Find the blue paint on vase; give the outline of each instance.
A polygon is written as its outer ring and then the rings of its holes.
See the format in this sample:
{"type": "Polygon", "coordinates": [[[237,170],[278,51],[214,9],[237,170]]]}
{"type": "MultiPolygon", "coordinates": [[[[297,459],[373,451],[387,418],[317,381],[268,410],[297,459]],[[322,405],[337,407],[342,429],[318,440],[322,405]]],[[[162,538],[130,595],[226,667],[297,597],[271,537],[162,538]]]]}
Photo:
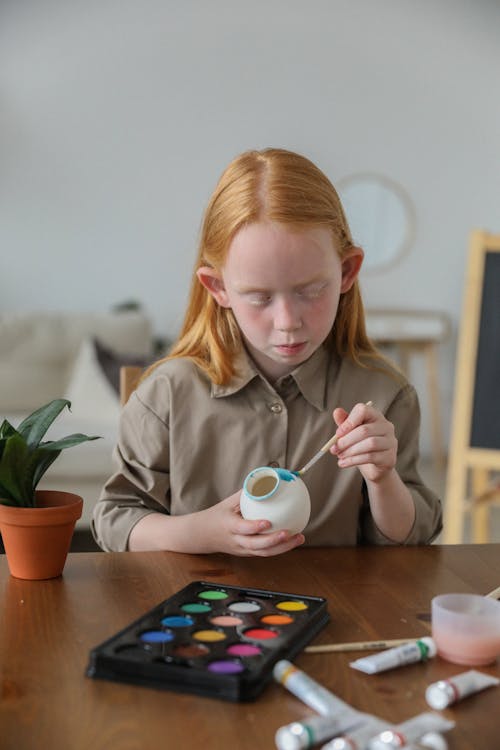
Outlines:
{"type": "Polygon", "coordinates": [[[279,477],[285,481],[295,481],[295,477],[298,476],[298,472],[293,472],[286,469],[276,468],[275,470],[279,477]]]}

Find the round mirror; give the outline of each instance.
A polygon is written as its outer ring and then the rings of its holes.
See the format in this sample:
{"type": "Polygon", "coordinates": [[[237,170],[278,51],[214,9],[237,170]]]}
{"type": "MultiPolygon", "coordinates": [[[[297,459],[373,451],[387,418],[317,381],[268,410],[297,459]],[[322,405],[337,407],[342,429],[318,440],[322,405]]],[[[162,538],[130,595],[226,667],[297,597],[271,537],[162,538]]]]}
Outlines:
{"type": "Polygon", "coordinates": [[[383,176],[368,173],[349,176],[338,181],[337,187],[350,227],[354,243],[363,248],[365,255],[363,266],[363,271],[378,271],[396,263],[413,244],[415,229],[415,214],[412,202],[404,189],[397,183],[383,176]]]}

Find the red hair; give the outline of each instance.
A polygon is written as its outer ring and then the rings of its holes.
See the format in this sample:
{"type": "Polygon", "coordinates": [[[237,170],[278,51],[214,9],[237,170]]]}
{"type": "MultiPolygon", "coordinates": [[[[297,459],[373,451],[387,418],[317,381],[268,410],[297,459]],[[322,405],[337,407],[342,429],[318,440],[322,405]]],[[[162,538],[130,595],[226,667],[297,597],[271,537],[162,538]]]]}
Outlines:
{"type": "MultiPolygon", "coordinates": [[[[242,347],[241,335],[231,309],[221,307],[197,278],[196,272],[202,265],[222,270],[232,239],[241,227],[260,220],[268,220],[299,229],[321,226],[329,228],[341,259],[353,245],[349,227],[338,194],[329,179],[315,164],[301,155],[282,149],[269,148],[261,151],[247,151],[235,158],[222,174],[205,211],[187,309],[181,331],[168,356],[153,365],[148,372],[162,362],[171,358],[188,357],[216,384],[227,384],[235,372],[235,359],[242,347]]],[[[327,343],[341,356],[348,356],[360,364],[367,358],[380,357],[366,334],[363,306],[357,280],[349,290],[341,295],[337,315],[327,343]]]]}

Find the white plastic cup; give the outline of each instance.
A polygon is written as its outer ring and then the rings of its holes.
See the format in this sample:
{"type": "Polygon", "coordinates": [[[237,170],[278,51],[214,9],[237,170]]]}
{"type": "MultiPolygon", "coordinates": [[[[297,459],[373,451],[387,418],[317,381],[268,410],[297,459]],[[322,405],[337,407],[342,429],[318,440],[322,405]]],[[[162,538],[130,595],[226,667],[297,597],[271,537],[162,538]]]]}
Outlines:
{"type": "Polygon", "coordinates": [[[461,593],[459,594],[445,594],[434,597],[431,604],[432,628],[432,636],[441,657],[453,663],[474,666],[482,666],[493,663],[500,654],[500,601],[474,594],[461,593]]]}

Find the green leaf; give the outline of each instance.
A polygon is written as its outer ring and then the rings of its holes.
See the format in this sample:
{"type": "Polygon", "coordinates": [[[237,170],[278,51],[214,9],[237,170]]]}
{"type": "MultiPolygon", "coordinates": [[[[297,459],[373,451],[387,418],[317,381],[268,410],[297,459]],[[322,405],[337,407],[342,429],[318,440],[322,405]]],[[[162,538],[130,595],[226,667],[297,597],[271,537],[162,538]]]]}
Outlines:
{"type": "Polygon", "coordinates": [[[33,495],[40,480],[50,466],[56,459],[59,455],[61,451],[46,451],[43,447],[38,447],[33,453],[33,457],[27,469],[31,476],[31,484],[33,495]]]}
{"type": "Polygon", "coordinates": [[[89,436],[79,433],[75,433],[55,441],[46,441],[39,446],[52,451],[59,451],[66,448],[74,446],[87,441],[91,441],[96,439],[100,439],[100,436],[89,436]]]}
{"type": "Polygon", "coordinates": [[[16,506],[20,504],[17,501],[8,490],[8,489],[3,486],[0,481],[0,501],[2,504],[16,506]]]}
{"type": "Polygon", "coordinates": [[[71,408],[71,402],[65,399],[55,399],[32,413],[18,426],[17,430],[25,439],[29,447],[33,448],[37,446],[53,422],[65,407],[71,408]]]}
{"type": "Polygon", "coordinates": [[[0,460],[2,456],[8,436],[9,437],[17,432],[15,428],[5,419],[0,426],[0,460]]]}
{"type": "Polygon", "coordinates": [[[13,434],[17,432],[7,419],[4,419],[0,427],[0,440],[8,437],[13,434]]]}
{"type": "Polygon", "coordinates": [[[35,507],[35,490],[40,480],[46,471],[59,455],[61,450],[50,450],[40,447],[30,450],[24,442],[21,435],[10,438],[4,455],[4,460],[0,462],[0,497],[14,500],[13,504],[29,507],[35,507]]]}
{"type": "Polygon", "coordinates": [[[98,436],[88,436],[81,433],[75,433],[54,441],[40,442],[54,420],[66,406],[71,407],[70,401],[63,399],[56,399],[32,413],[19,426],[17,430],[5,419],[0,426],[0,502],[7,505],[16,505],[27,507],[35,507],[35,490],[41,478],[63,449],[71,447],[90,440],[98,439],[98,436]]]}
{"type": "Polygon", "coordinates": [[[30,458],[30,451],[23,438],[20,434],[15,434],[7,438],[0,464],[0,484],[7,492],[10,498],[14,499],[21,505],[33,506],[34,502],[34,498],[32,486],[32,475],[27,470],[30,458]]]}

